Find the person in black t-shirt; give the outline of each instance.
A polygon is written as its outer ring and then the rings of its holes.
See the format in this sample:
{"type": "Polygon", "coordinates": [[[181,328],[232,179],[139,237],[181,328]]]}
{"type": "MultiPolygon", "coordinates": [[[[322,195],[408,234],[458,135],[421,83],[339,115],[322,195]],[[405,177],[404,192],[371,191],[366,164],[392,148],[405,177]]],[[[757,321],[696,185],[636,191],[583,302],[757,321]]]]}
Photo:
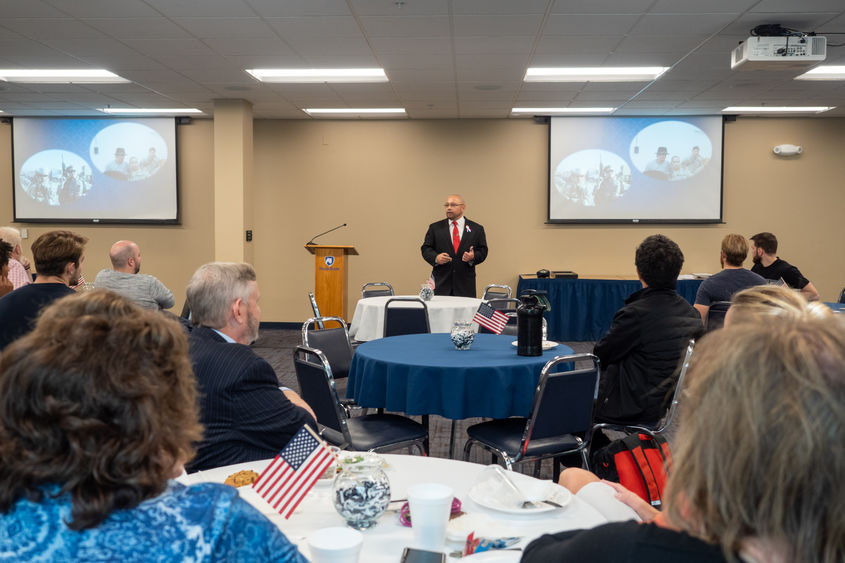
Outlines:
{"type": "Polygon", "coordinates": [[[798,269],[777,256],[778,241],[774,234],[767,232],[761,232],[750,237],[751,243],[752,259],[754,263],[751,271],[769,280],[783,280],[790,288],[798,289],[810,300],[816,300],[820,298],[818,291],[808,279],[804,277],[798,269]]]}

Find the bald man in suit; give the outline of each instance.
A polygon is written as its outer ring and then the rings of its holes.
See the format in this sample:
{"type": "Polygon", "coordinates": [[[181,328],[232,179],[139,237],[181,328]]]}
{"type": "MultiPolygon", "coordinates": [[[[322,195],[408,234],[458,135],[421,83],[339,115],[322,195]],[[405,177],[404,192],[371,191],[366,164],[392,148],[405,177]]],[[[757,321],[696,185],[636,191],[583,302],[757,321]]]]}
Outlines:
{"type": "Polygon", "coordinates": [[[421,250],[422,257],[433,266],[432,277],[435,283],[435,294],[471,297],[476,297],[476,279],[475,266],[486,260],[488,249],[483,226],[464,217],[465,205],[464,199],[459,195],[453,194],[448,196],[444,205],[447,218],[431,224],[428,229],[421,250]]]}

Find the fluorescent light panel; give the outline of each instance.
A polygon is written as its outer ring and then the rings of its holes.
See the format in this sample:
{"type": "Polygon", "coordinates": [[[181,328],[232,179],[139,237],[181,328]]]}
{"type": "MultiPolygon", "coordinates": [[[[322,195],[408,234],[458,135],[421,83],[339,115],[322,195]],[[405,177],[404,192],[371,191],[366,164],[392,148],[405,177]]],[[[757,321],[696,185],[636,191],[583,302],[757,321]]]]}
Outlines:
{"type": "Polygon", "coordinates": [[[110,114],[192,114],[202,113],[201,110],[194,108],[98,108],[98,111],[110,114]]]}
{"type": "Polygon", "coordinates": [[[667,71],[670,67],[571,67],[553,68],[531,67],[527,69],[524,79],[525,82],[608,82],[641,81],[653,80],[667,71]]]}
{"type": "Polygon", "coordinates": [[[835,108],[835,106],[796,106],[792,107],[786,106],[761,106],[757,107],[751,106],[731,106],[723,109],[722,112],[727,113],[821,113],[835,108]]]}
{"type": "Polygon", "coordinates": [[[348,68],[346,69],[246,69],[246,72],[262,82],[287,83],[322,83],[329,82],[342,83],[387,82],[388,80],[382,68],[348,68]]]}
{"type": "Polygon", "coordinates": [[[795,80],[845,80],[845,66],[829,65],[820,65],[796,77],[795,80]]]}
{"type": "Polygon", "coordinates": [[[324,114],[329,115],[398,115],[406,113],[404,108],[306,108],[302,110],[310,115],[324,114]]]}
{"type": "Polygon", "coordinates": [[[546,115],[565,114],[603,113],[612,113],[617,108],[609,107],[579,108],[568,107],[566,108],[512,108],[512,114],[519,114],[546,115]]]}
{"type": "Polygon", "coordinates": [[[130,81],[104,69],[0,69],[0,80],[11,82],[30,83],[126,83],[130,81]]]}

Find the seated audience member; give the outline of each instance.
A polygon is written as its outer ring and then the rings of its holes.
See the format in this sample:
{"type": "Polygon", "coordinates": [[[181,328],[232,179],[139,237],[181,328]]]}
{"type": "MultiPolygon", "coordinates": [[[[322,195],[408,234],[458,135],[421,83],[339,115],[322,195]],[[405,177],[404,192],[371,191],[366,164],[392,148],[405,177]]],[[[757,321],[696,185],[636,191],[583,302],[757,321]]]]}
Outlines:
{"type": "Polygon", "coordinates": [[[602,369],[596,416],[599,421],[622,423],[656,423],[663,414],[663,401],[674,385],[673,375],[688,341],[703,331],[699,313],[674,290],[685,257],[677,244],[663,235],[652,235],[641,243],[635,252],[635,264],[643,288],[630,296],[623,308],[615,313],[611,327],[595,347],[594,354],[599,357],[602,369]]]}
{"type": "Polygon", "coordinates": [[[107,291],[94,291],[60,300],[44,310],[34,330],[8,347],[0,358],[0,545],[1,559],[13,561],[101,561],[105,560],[214,561],[280,561],[301,563],[305,560],[277,527],[241,498],[235,488],[207,483],[186,487],[170,479],[182,473],[182,465],[192,454],[191,443],[202,436],[197,413],[197,394],[188,354],[186,337],[178,325],[160,315],[143,310],[121,296],[107,291]]]}
{"type": "Polygon", "coordinates": [[[772,285],[761,285],[742,290],[733,296],[732,303],[725,317],[725,326],[747,322],[752,323],[759,322],[768,315],[780,319],[794,320],[807,317],[824,318],[833,316],[832,310],[820,302],[808,302],[803,294],[782,286],[772,285]]]}
{"type": "MultiPolygon", "coordinates": [[[[840,513],[845,501],[845,451],[839,447],[845,440],[845,332],[841,320],[804,317],[780,322],[761,316],[756,323],[741,323],[709,334],[699,342],[691,363],[680,432],[664,497],[664,510],[661,514],[640,498],[616,483],[617,499],[631,506],[645,523],[630,521],[606,524],[590,530],[570,531],[541,537],[527,547],[522,562],[575,561],[607,562],[626,561],[673,562],[677,561],[818,562],[831,563],[845,561],[845,522],[840,513]]],[[[575,469],[565,471],[561,483],[579,486],[598,479],[592,474],[575,469]]]]}
{"type": "Polygon", "coordinates": [[[174,304],[173,292],[166,287],[154,275],[140,274],[141,262],[140,250],[136,243],[126,240],[121,240],[112,245],[109,254],[113,269],[103,269],[97,275],[94,282],[95,287],[107,289],[125,296],[144,308],[154,310],[171,308],[174,304]]]}
{"type": "Polygon", "coordinates": [[[12,245],[13,249],[9,263],[9,270],[8,277],[12,284],[14,289],[28,285],[32,282],[32,277],[30,273],[30,262],[22,255],[21,238],[21,234],[17,229],[8,226],[0,227],[0,240],[4,241],[12,245]]]}
{"type": "Polygon", "coordinates": [[[737,234],[729,234],[724,237],[721,244],[720,260],[723,270],[703,281],[698,290],[694,305],[701,315],[702,321],[706,321],[708,312],[711,304],[718,301],[730,301],[734,293],[745,288],[766,283],[764,278],[741,267],[748,254],[748,245],[745,238],[737,234]]]}
{"type": "Polygon", "coordinates": [[[276,375],[272,367],[248,346],[257,339],[261,313],[258,303],[260,295],[255,271],[250,264],[214,262],[199,267],[186,287],[187,299],[191,303],[194,328],[189,336],[190,352],[200,393],[201,421],[206,429],[196,457],[188,466],[190,472],[237,463],[274,457],[306,422],[316,428],[316,417],[311,409],[298,394],[289,389],[280,389],[276,375]]]}
{"type": "Polygon", "coordinates": [[[800,290],[809,300],[818,300],[820,296],[814,285],[806,279],[796,267],[781,259],[777,255],[778,241],[774,234],[767,232],[762,232],[751,237],[751,249],[753,265],[751,271],[769,280],[782,280],[791,288],[800,290]]]}
{"type": "Polygon", "coordinates": [[[70,286],[76,285],[81,277],[84,246],[88,239],[70,231],[58,230],[45,233],[38,237],[32,245],[33,258],[38,275],[36,281],[29,285],[20,288],[0,298],[0,350],[4,349],[7,345],[30,330],[39,312],[55,300],[74,293],[70,286]]]}
{"type": "Polygon", "coordinates": [[[0,297],[14,290],[13,283],[8,279],[9,265],[9,260],[11,259],[12,245],[4,241],[0,240],[0,297]]]}

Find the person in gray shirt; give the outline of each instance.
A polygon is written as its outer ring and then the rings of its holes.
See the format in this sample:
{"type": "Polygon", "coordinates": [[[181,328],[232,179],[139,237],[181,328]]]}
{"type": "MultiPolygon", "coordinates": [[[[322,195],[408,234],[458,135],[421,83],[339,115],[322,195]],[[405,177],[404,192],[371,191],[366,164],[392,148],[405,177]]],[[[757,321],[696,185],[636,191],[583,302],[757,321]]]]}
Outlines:
{"type": "Polygon", "coordinates": [[[145,274],[139,274],[141,265],[140,249],[136,243],[126,240],[121,240],[112,245],[109,254],[113,269],[103,269],[98,273],[94,282],[94,287],[107,289],[125,296],[144,308],[155,310],[171,308],[174,304],[174,294],[154,276],[145,274]]]}

